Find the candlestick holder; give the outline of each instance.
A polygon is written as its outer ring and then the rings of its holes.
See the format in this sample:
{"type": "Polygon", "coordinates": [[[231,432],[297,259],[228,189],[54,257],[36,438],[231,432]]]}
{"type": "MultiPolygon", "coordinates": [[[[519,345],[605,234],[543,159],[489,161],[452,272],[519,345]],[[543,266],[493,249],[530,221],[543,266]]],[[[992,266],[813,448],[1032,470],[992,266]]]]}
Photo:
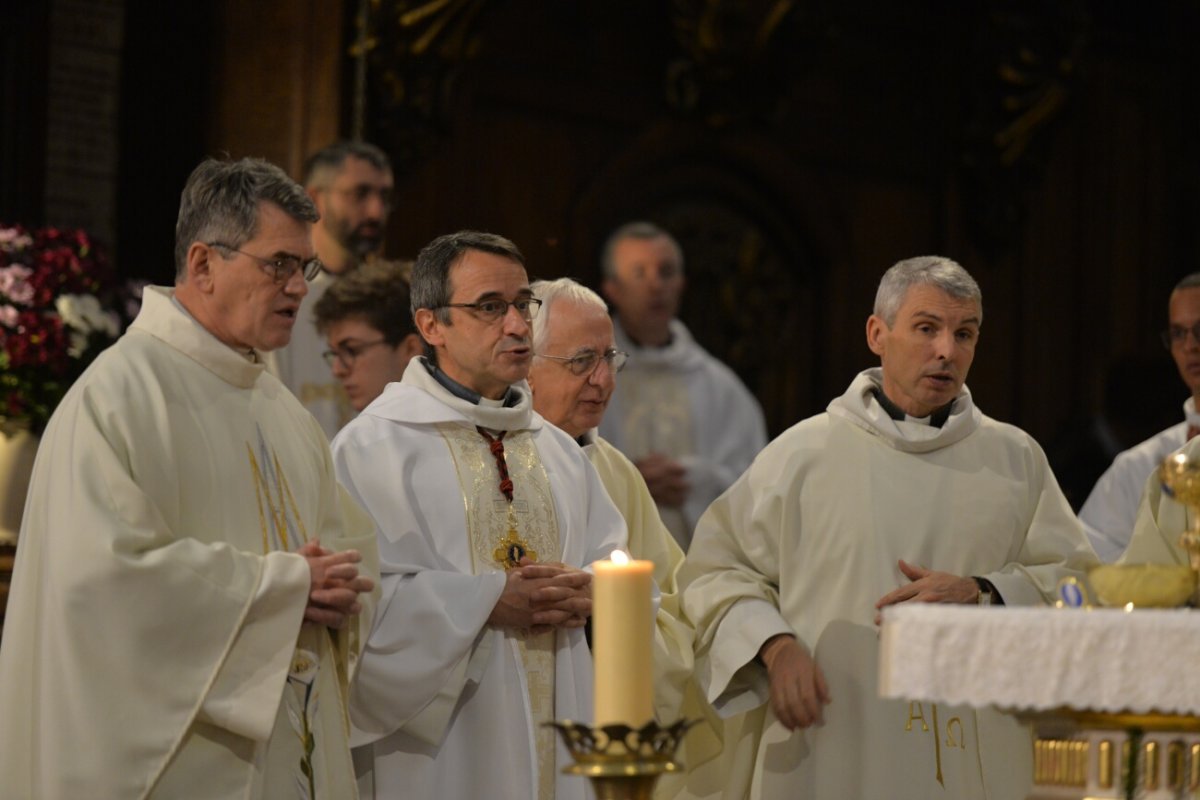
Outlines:
{"type": "Polygon", "coordinates": [[[576,763],[563,769],[564,773],[590,778],[597,800],[650,800],[659,775],[679,771],[683,766],[674,761],[675,752],[684,735],[695,722],[681,719],[667,727],[652,721],[638,729],[620,723],[595,727],[567,720],[545,723],[558,730],[576,763]]]}

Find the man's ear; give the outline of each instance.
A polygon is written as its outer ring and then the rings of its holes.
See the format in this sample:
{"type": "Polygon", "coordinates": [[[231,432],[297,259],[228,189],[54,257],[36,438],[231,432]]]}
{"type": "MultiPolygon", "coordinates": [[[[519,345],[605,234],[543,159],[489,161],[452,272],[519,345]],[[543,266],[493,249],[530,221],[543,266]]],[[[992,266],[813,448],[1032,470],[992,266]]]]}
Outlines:
{"type": "Polygon", "coordinates": [[[432,347],[444,346],[445,338],[441,329],[444,324],[437,317],[437,312],[427,308],[420,308],[414,312],[414,323],[420,336],[432,347]]]}
{"type": "Polygon", "coordinates": [[[886,335],[891,331],[884,321],[876,315],[872,314],[868,319],[866,325],[866,334],[868,346],[874,354],[882,357],[886,350],[886,335]]]}
{"type": "Polygon", "coordinates": [[[211,291],[213,283],[212,261],[214,248],[202,242],[196,241],[189,246],[187,253],[187,271],[186,282],[191,284],[198,290],[204,292],[211,291]]]}

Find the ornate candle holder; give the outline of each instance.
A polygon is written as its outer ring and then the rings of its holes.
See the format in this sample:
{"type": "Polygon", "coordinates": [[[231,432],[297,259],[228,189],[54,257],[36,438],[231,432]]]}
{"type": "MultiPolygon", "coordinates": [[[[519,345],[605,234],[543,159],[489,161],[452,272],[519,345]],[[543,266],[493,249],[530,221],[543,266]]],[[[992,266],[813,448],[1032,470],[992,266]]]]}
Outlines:
{"type": "MultiPolygon", "coordinates": [[[[1187,506],[1191,511],[1191,526],[1180,535],[1179,543],[1187,553],[1194,580],[1200,576],[1200,461],[1193,460],[1183,453],[1177,453],[1166,457],[1159,469],[1159,477],[1165,492],[1176,501],[1187,506]]],[[[1200,606],[1200,582],[1193,591],[1192,606],[1200,606]]]]}
{"type": "Polygon", "coordinates": [[[681,720],[664,727],[653,721],[638,729],[622,724],[612,724],[596,727],[567,720],[545,723],[557,729],[575,761],[572,766],[564,768],[564,773],[588,777],[592,782],[597,800],[650,800],[655,783],[661,774],[675,772],[682,768],[674,759],[675,752],[684,735],[694,722],[681,720]]]}

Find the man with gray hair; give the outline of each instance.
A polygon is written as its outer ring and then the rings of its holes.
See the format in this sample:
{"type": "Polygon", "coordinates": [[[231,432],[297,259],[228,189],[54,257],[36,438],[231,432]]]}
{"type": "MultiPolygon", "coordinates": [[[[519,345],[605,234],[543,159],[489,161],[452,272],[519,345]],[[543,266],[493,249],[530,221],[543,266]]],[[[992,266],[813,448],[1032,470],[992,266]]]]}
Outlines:
{"type": "Polygon", "coordinates": [[[176,286],[147,287],[134,325],[72,387],[50,420],[39,449],[23,521],[0,665],[0,764],[5,796],[30,798],[127,797],[351,798],[356,793],[346,725],[348,684],[371,617],[373,581],[358,570],[376,572],[372,523],[337,484],[326,439],[311,415],[263,368],[262,355],[287,343],[310,277],[319,269],[309,230],[317,215],[310,199],[281,170],[263,160],[203,161],[184,187],[176,231],[176,286]]]}
{"type": "Polygon", "coordinates": [[[632,222],[619,228],[608,238],[602,254],[603,292],[614,306],[616,347],[630,354],[628,365],[599,433],[631,459],[642,474],[668,528],[686,551],[696,522],[703,510],[748,467],[766,441],[766,428],[760,406],[733,371],[697,344],[684,324],[676,318],[685,283],[683,253],[673,236],[649,222],[632,222]]]}
{"type": "Polygon", "coordinates": [[[394,178],[388,157],[380,148],[366,142],[344,140],[328,145],[311,156],[305,164],[304,185],[320,216],[313,232],[313,242],[324,269],[310,283],[310,296],[302,308],[291,343],[270,355],[268,367],[300,400],[315,417],[330,438],[354,415],[355,409],[338,380],[332,376],[322,357],[325,347],[324,338],[315,326],[314,306],[340,277],[377,256],[384,242],[384,227],[391,209],[394,178]]]}
{"type": "Polygon", "coordinates": [[[1168,325],[1162,334],[1163,344],[1170,351],[1180,377],[1191,394],[1183,404],[1184,420],[1119,454],[1095,485],[1078,514],[1101,561],[1110,562],[1119,559],[1130,541],[1146,481],[1166,456],[1182,447],[1200,432],[1200,413],[1197,409],[1197,400],[1200,396],[1200,272],[1186,275],[1174,288],[1168,300],[1168,325]]]}
{"type": "Polygon", "coordinates": [[[884,274],[866,330],[867,343],[882,365],[862,372],[824,413],[800,422],[771,443],[742,477],[703,515],[681,573],[684,613],[696,626],[696,668],[707,697],[727,720],[724,758],[689,775],[689,796],[788,798],[802,796],[811,800],[1024,797],[1033,778],[1029,732],[996,712],[877,699],[878,625],[883,608],[903,602],[1028,605],[1047,602],[1061,577],[1080,574],[1095,558],[1037,443],[1021,430],[981,414],[965,384],[982,325],[981,295],[975,280],[956,262],[937,256],[901,261],[884,274]]]}

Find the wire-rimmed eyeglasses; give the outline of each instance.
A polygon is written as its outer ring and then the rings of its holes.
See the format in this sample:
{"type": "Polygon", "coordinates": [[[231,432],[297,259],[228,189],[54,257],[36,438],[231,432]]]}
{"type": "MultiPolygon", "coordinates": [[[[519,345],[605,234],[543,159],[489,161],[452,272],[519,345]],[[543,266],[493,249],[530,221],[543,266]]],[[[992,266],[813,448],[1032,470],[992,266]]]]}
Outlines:
{"type": "Polygon", "coordinates": [[[373,341],[342,345],[332,350],[323,351],[322,357],[331,369],[334,365],[335,361],[340,362],[346,370],[352,370],[356,360],[363,352],[375,346],[388,343],[385,338],[373,341]]]}
{"type": "Polygon", "coordinates": [[[1189,333],[1199,346],[1200,344],[1200,321],[1190,326],[1171,325],[1160,334],[1164,346],[1169,350],[1176,346],[1183,346],[1186,342],[1189,333]]]}
{"type": "Polygon", "coordinates": [[[244,255],[258,262],[269,273],[276,284],[286,284],[297,272],[301,272],[307,281],[314,280],[323,268],[323,264],[318,257],[305,261],[296,256],[290,255],[277,256],[273,258],[265,258],[243,251],[221,242],[208,242],[208,246],[219,248],[223,250],[244,255]]]}
{"type": "Polygon", "coordinates": [[[541,300],[531,297],[522,297],[510,302],[499,299],[492,299],[471,303],[447,303],[436,307],[432,310],[444,308],[457,308],[473,310],[479,318],[487,322],[495,322],[503,318],[507,313],[510,307],[515,308],[520,316],[526,321],[530,321],[536,317],[542,304],[541,300]]]}
{"type": "Polygon", "coordinates": [[[601,354],[593,350],[584,350],[573,356],[558,356],[538,354],[539,357],[560,361],[573,375],[580,377],[591,375],[597,367],[601,360],[607,363],[613,374],[619,373],[626,363],[630,354],[613,348],[609,348],[601,354]]]}

